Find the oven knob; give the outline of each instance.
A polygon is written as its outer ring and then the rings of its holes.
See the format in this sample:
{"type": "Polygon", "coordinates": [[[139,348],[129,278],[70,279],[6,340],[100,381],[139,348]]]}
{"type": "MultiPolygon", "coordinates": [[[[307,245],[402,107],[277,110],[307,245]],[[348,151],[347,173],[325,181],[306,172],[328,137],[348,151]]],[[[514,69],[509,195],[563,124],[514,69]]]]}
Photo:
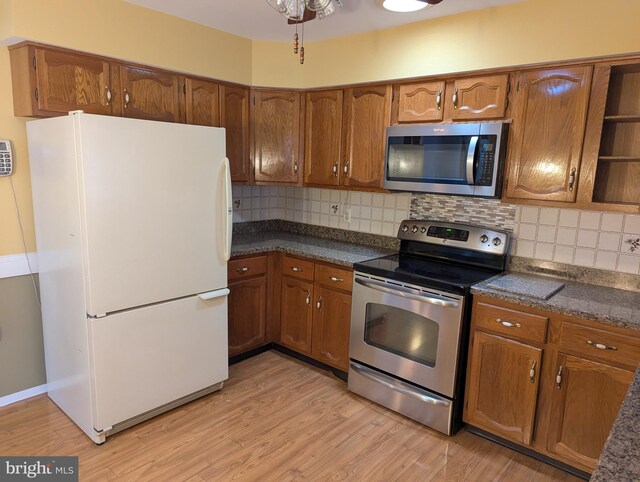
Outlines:
{"type": "Polygon", "coordinates": [[[425,233],[427,232],[427,228],[423,226],[423,227],[420,228],[420,232],[424,234],[425,233]]]}
{"type": "Polygon", "coordinates": [[[487,243],[489,239],[489,237],[485,234],[483,234],[480,238],[481,243],[487,243]]]}
{"type": "Polygon", "coordinates": [[[417,233],[419,228],[415,225],[411,228],[412,233],[417,233]]]}
{"type": "Polygon", "coordinates": [[[409,230],[409,229],[408,225],[404,224],[402,224],[401,229],[402,232],[405,233],[409,230]]]}
{"type": "Polygon", "coordinates": [[[501,245],[502,243],[501,239],[497,237],[495,237],[492,241],[493,245],[496,246],[496,247],[501,245]]]}

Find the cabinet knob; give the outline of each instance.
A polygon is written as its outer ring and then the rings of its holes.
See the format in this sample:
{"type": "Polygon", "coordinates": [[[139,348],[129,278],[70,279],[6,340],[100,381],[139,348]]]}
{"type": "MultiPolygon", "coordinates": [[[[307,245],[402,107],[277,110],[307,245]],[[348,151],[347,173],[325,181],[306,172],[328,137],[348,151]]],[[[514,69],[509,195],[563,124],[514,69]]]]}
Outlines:
{"type": "Polygon", "coordinates": [[[531,383],[533,383],[535,382],[535,378],[537,362],[535,361],[533,361],[532,365],[529,372],[529,375],[531,383]]]}
{"type": "Polygon", "coordinates": [[[617,347],[595,342],[588,340],[587,343],[588,344],[593,347],[600,350],[607,350],[618,351],[617,347]]]}
{"type": "Polygon", "coordinates": [[[296,161],[298,160],[294,161],[294,174],[297,174],[298,172],[298,161],[296,161]]]}
{"type": "Polygon", "coordinates": [[[348,174],[348,165],[349,164],[345,163],[343,169],[344,174],[348,174]]]}
{"type": "Polygon", "coordinates": [[[505,320],[497,319],[496,321],[502,325],[506,327],[513,328],[520,328],[522,324],[507,321],[505,320]]]}
{"type": "Polygon", "coordinates": [[[291,267],[291,270],[295,272],[303,272],[303,268],[295,267],[291,267]]]}
{"type": "Polygon", "coordinates": [[[557,389],[559,389],[561,388],[562,376],[563,367],[561,365],[556,376],[556,385],[557,389]]]}
{"type": "Polygon", "coordinates": [[[458,88],[455,89],[452,99],[454,108],[454,109],[458,109],[458,88]]]}
{"type": "Polygon", "coordinates": [[[106,105],[109,106],[112,98],[112,94],[108,86],[105,86],[105,93],[106,105]]]}
{"type": "Polygon", "coordinates": [[[317,304],[317,309],[319,310],[321,309],[322,297],[321,295],[318,299],[317,304]]]}
{"type": "Polygon", "coordinates": [[[311,298],[311,294],[310,292],[306,292],[306,299],[305,301],[308,306],[310,306],[311,298]]]}
{"type": "Polygon", "coordinates": [[[437,109],[440,110],[441,110],[442,100],[442,90],[438,90],[438,92],[436,96],[436,101],[437,109]]]}
{"type": "Polygon", "coordinates": [[[126,88],[125,90],[124,88],[124,107],[127,108],[130,102],[131,98],[129,93],[126,88]]]}
{"type": "Polygon", "coordinates": [[[343,278],[339,278],[335,276],[330,276],[329,279],[334,282],[343,282],[344,280],[343,278]]]}
{"type": "Polygon", "coordinates": [[[569,191],[573,191],[576,177],[576,167],[572,168],[569,178],[569,191]]]}
{"type": "Polygon", "coordinates": [[[237,272],[242,273],[246,272],[250,269],[247,267],[241,267],[236,269],[237,272]]]}

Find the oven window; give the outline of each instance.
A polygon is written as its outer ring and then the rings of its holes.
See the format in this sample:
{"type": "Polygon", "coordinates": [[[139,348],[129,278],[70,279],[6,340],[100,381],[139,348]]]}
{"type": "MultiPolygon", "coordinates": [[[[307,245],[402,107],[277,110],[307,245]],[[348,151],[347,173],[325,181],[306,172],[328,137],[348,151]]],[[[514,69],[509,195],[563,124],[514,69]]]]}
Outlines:
{"type": "Polygon", "coordinates": [[[389,137],[388,142],[388,153],[387,178],[394,181],[425,182],[451,184],[467,184],[466,171],[467,157],[471,136],[448,136],[426,137],[420,136],[416,137],[389,137]]]}
{"type": "Polygon", "coordinates": [[[431,367],[435,367],[438,344],[439,325],[434,321],[409,311],[388,305],[373,303],[368,303],[366,307],[364,339],[367,344],[431,367]]]}

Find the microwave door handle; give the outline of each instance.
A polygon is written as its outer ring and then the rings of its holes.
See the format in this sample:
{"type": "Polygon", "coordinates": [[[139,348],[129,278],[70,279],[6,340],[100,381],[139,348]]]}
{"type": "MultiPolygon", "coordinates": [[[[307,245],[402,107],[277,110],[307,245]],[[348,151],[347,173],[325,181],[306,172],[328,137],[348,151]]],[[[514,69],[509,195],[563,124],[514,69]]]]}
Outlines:
{"type": "Polygon", "coordinates": [[[467,155],[466,168],[466,176],[468,185],[473,185],[475,182],[474,168],[475,166],[475,155],[476,147],[480,136],[472,136],[471,139],[467,155]]]}
{"type": "Polygon", "coordinates": [[[398,296],[417,301],[429,303],[445,307],[457,308],[459,305],[458,301],[449,300],[439,297],[425,295],[421,293],[419,294],[410,289],[399,286],[389,287],[383,282],[372,280],[367,280],[360,278],[356,278],[355,282],[366,287],[393,295],[398,296]]]}

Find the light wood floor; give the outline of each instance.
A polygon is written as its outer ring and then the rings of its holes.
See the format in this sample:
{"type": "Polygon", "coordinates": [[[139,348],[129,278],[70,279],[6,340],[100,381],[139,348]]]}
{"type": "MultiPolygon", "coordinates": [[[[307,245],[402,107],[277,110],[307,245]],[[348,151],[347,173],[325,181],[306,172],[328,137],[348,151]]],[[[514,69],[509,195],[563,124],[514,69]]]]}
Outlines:
{"type": "Polygon", "coordinates": [[[348,392],[344,382],[289,357],[270,351],[230,367],[230,379],[222,390],[108,438],[103,446],[96,446],[44,395],[0,409],[0,455],[79,455],[81,480],[266,480],[339,480],[394,481],[489,480],[518,481],[579,480],[559,470],[463,431],[452,437],[447,437],[348,392]]]}

